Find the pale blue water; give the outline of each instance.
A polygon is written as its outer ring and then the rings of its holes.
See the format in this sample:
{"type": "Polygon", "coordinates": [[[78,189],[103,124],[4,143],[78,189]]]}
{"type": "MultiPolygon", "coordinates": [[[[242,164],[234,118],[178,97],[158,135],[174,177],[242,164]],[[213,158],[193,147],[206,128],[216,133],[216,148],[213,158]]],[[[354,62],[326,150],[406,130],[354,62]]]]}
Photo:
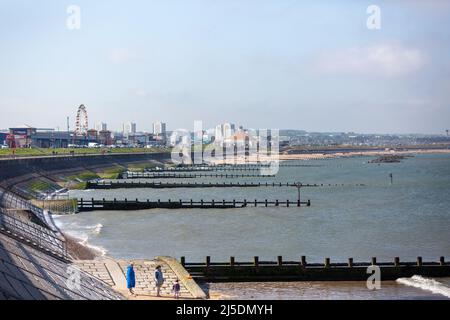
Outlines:
{"type": "MultiPolygon", "coordinates": [[[[274,259],[278,254],[290,259],[296,259],[305,254],[310,260],[322,261],[325,256],[338,261],[350,257],[366,260],[373,256],[388,260],[396,256],[406,259],[414,259],[421,254],[427,260],[450,254],[450,155],[417,155],[398,164],[367,164],[368,158],[347,158],[331,160],[300,162],[321,165],[321,167],[282,167],[276,178],[245,178],[238,181],[268,181],[284,182],[366,184],[364,187],[347,186],[341,187],[303,188],[302,199],[311,199],[313,206],[298,208],[253,208],[218,210],[156,210],[117,212],[92,212],[58,218],[69,231],[78,227],[104,225],[99,235],[91,235],[89,242],[107,249],[109,255],[122,258],[140,258],[161,255],[185,256],[189,260],[203,260],[205,255],[211,255],[213,260],[224,259],[234,255],[237,259],[251,259],[255,254],[267,259],[274,259]],[[394,174],[394,184],[390,185],[389,172],[394,174]]],[[[100,198],[181,199],[264,199],[297,200],[297,189],[292,187],[264,188],[151,189],[133,189],[76,191],[71,193],[75,196],[100,198]]]]}
{"type": "MultiPolygon", "coordinates": [[[[270,208],[252,208],[217,210],[155,210],[116,212],[90,212],[56,218],[63,229],[76,236],[89,237],[89,243],[106,249],[108,255],[118,258],[151,258],[157,255],[186,256],[187,261],[203,261],[208,254],[213,261],[228,260],[230,256],[235,256],[237,260],[249,260],[258,255],[263,259],[273,260],[280,254],[286,259],[295,260],[305,254],[308,261],[321,262],[328,256],[334,261],[345,261],[349,256],[365,262],[375,255],[379,261],[392,261],[395,256],[400,256],[402,260],[414,261],[418,255],[427,260],[437,261],[440,255],[450,258],[450,155],[417,155],[397,164],[369,164],[370,157],[347,158],[328,160],[303,161],[298,163],[320,165],[320,167],[282,167],[276,178],[246,178],[226,181],[254,181],[350,184],[344,187],[302,188],[302,200],[311,199],[312,207],[270,208]],[[394,183],[390,184],[389,173],[393,173],[394,183]],[[350,186],[364,183],[364,187],[350,186]]],[[[73,196],[89,198],[170,199],[222,200],[241,199],[297,200],[297,191],[294,187],[270,188],[146,189],[72,191],[73,196]]],[[[204,177],[204,181],[224,181],[204,177]]]]}

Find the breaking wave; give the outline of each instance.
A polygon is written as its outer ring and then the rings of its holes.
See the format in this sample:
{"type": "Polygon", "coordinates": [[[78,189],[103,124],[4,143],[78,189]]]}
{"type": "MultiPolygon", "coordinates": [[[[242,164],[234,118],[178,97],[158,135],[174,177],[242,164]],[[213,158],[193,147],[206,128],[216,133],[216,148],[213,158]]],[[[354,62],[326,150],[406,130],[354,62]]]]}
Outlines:
{"type": "Polygon", "coordinates": [[[100,223],[97,224],[93,226],[85,226],[84,228],[90,231],[88,232],[96,235],[98,235],[100,234],[103,227],[104,226],[100,223]]]}
{"type": "Polygon", "coordinates": [[[100,246],[96,246],[91,244],[88,242],[89,238],[87,237],[83,239],[80,239],[79,243],[84,246],[92,249],[101,253],[102,256],[105,256],[107,252],[108,251],[104,248],[100,246]]]}
{"type": "Polygon", "coordinates": [[[100,246],[93,245],[89,243],[89,239],[97,236],[102,232],[103,225],[100,223],[93,225],[82,226],[75,222],[67,222],[64,216],[54,216],[54,220],[56,225],[62,232],[67,234],[77,239],[80,244],[84,246],[92,249],[99,252],[103,255],[106,255],[107,251],[106,249],[100,246]]]}
{"type": "Polygon", "coordinates": [[[433,293],[442,295],[450,298],[450,288],[442,283],[433,279],[425,278],[421,276],[415,275],[410,278],[400,278],[396,280],[397,282],[407,286],[410,286],[422,289],[423,290],[429,291],[433,293]]]}

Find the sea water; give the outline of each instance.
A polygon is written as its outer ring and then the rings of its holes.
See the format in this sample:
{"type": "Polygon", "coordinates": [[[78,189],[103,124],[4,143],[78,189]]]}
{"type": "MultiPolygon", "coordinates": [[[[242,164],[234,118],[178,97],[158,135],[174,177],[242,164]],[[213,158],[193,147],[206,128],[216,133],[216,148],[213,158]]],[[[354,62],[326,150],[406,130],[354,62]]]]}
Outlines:
{"type": "MultiPolygon", "coordinates": [[[[403,260],[415,261],[417,256],[422,256],[425,261],[437,261],[440,256],[450,256],[450,155],[446,154],[416,155],[399,163],[381,164],[370,163],[371,157],[340,158],[328,160],[294,161],[284,163],[309,165],[304,167],[281,167],[275,178],[208,178],[186,179],[182,182],[283,182],[326,185],[318,188],[306,187],[301,189],[301,201],[311,200],[311,207],[249,207],[236,209],[191,209],[175,210],[159,209],[136,211],[97,211],[57,217],[56,221],[63,231],[86,240],[91,245],[102,248],[112,257],[124,259],[151,258],[157,255],[185,256],[187,261],[204,261],[204,256],[211,256],[211,261],[226,261],[233,255],[237,260],[248,261],[254,256],[259,256],[261,260],[275,260],[279,254],[286,260],[298,260],[304,254],[309,262],[323,262],[324,257],[330,257],[332,261],[345,262],[349,256],[356,261],[369,261],[370,257],[377,257],[379,261],[392,261],[397,255],[403,260]]],[[[244,200],[297,200],[297,187],[258,187],[254,188],[150,189],[124,189],[71,191],[72,196],[85,198],[173,200],[244,200]]],[[[414,280],[408,281],[390,283],[392,288],[401,287],[413,297],[420,297],[423,290],[414,280]]],[[[305,284],[285,285],[281,292],[287,291],[286,297],[296,296],[299,292],[307,292],[305,284]]],[[[336,293],[359,292],[353,285],[338,291],[341,285],[335,285],[336,293]]],[[[230,296],[242,290],[213,283],[213,287],[230,290],[230,296]]],[[[329,285],[325,283],[322,291],[317,289],[308,292],[328,292],[329,285]]],[[[394,289],[383,291],[389,296],[398,296],[394,289]]],[[[256,173],[231,171],[227,173],[236,174],[256,173]]],[[[271,290],[263,290],[268,284],[261,284],[261,292],[271,290]]]]}

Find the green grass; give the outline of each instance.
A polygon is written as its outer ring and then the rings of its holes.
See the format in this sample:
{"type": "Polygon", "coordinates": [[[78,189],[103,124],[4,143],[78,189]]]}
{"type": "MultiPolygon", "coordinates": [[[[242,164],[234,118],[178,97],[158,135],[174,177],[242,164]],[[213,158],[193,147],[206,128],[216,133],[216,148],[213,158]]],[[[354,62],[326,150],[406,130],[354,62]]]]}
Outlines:
{"type": "Polygon", "coordinates": [[[70,189],[75,190],[82,190],[86,189],[87,185],[87,182],[79,182],[77,183],[76,183],[70,186],[70,189]]]}
{"type": "Polygon", "coordinates": [[[157,167],[158,165],[154,163],[139,163],[135,164],[132,164],[128,165],[128,169],[129,171],[138,172],[142,172],[146,169],[149,169],[157,167]]]}
{"type": "Polygon", "coordinates": [[[117,179],[122,171],[126,170],[119,166],[114,166],[112,167],[106,168],[98,172],[88,171],[88,170],[80,172],[76,174],[72,175],[66,177],[66,184],[68,181],[68,189],[85,189],[87,185],[87,181],[95,179],[117,179]]]}
{"type": "Polygon", "coordinates": [[[115,167],[113,167],[105,169],[100,172],[97,173],[98,176],[103,179],[118,179],[120,173],[121,173],[126,170],[125,169],[121,167],[117,166],[115,167]]]}
{"type": "MultiPolygon", "coordinates": [[[[72,149],[66,148],[16,148],[14,155],[17,156],[50,156],[55,154],[60,155],[70,155],[72,150],[75,155],[92,154],[106,154],[129,153],[149,153],[166,152],[170,152],[169,149],[159,148],[93,148],[76,148],[72,149]]],[[[13,149],[0,149],[0,156],[9,156],[13,155],[13,149]]]]}
{"type": "Polygon", "coordinates": [[[87,185],[87,181],[100,178],[103,179],[117,179],[120,173],[124,171],[123,167],[117,166],[107,168],[100,171],[99,172],[85,171],[72,175],[66,177],[67,182],[72,182],[68,184],[70,189],[85,189],[87,185]]]}
{"type": "Polygon", "coordinates": [[[52,184],[51,183],[39,180],[35,180],[37,181],[34,181],[30,184],[29,189],[30,191],[37,192],[48,190],[52,188],[52,184]]]}
{"type": "Polygon", "coordinates": [[[81,181],[86,181],[99,178],[99,174],[98,176],[96,173],[88,171],[84,171],[75,175],[68,176],[67,179],[70,180],[74,181],[78,181],[83,180],[81,181]]]}

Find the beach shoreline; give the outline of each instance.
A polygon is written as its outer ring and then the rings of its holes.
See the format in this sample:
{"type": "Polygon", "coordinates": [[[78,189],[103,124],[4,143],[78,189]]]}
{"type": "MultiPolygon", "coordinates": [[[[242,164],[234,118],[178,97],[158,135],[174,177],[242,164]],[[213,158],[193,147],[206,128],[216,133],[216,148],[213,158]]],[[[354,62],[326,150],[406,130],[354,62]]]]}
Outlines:
{"type": "Polygon", "coordinates": [[[106,256],[99,250],[97,250],[86,244],[85,244],[83,240],[63,232],[63,237],[65,238],[67,247],[68,254],[75,260],[95,260],[106,256]]]}
{"type": "Polygon", "coordinates": [[[356,151],[341,152],[337,151],[327,152],[314,152],[296,153],[290,154],[286,152],[282,152],[277,155],[272,155],[266,156],[260,155],[238,156],[225,159],[209,159],[211,163],[216,165],[227,164],[252,164],[277,161],[283,162],[286,161],[297,161],[318,160],[322,160],[339,158],[362,157],[367,157],[394,156],[392,155],[401,156],[410,156],[418,154],[450,154],[450,149],[446,149],[418,149],[396,150],[386,150],[382,151],[378,150],[368,151],[356,151]]]}

